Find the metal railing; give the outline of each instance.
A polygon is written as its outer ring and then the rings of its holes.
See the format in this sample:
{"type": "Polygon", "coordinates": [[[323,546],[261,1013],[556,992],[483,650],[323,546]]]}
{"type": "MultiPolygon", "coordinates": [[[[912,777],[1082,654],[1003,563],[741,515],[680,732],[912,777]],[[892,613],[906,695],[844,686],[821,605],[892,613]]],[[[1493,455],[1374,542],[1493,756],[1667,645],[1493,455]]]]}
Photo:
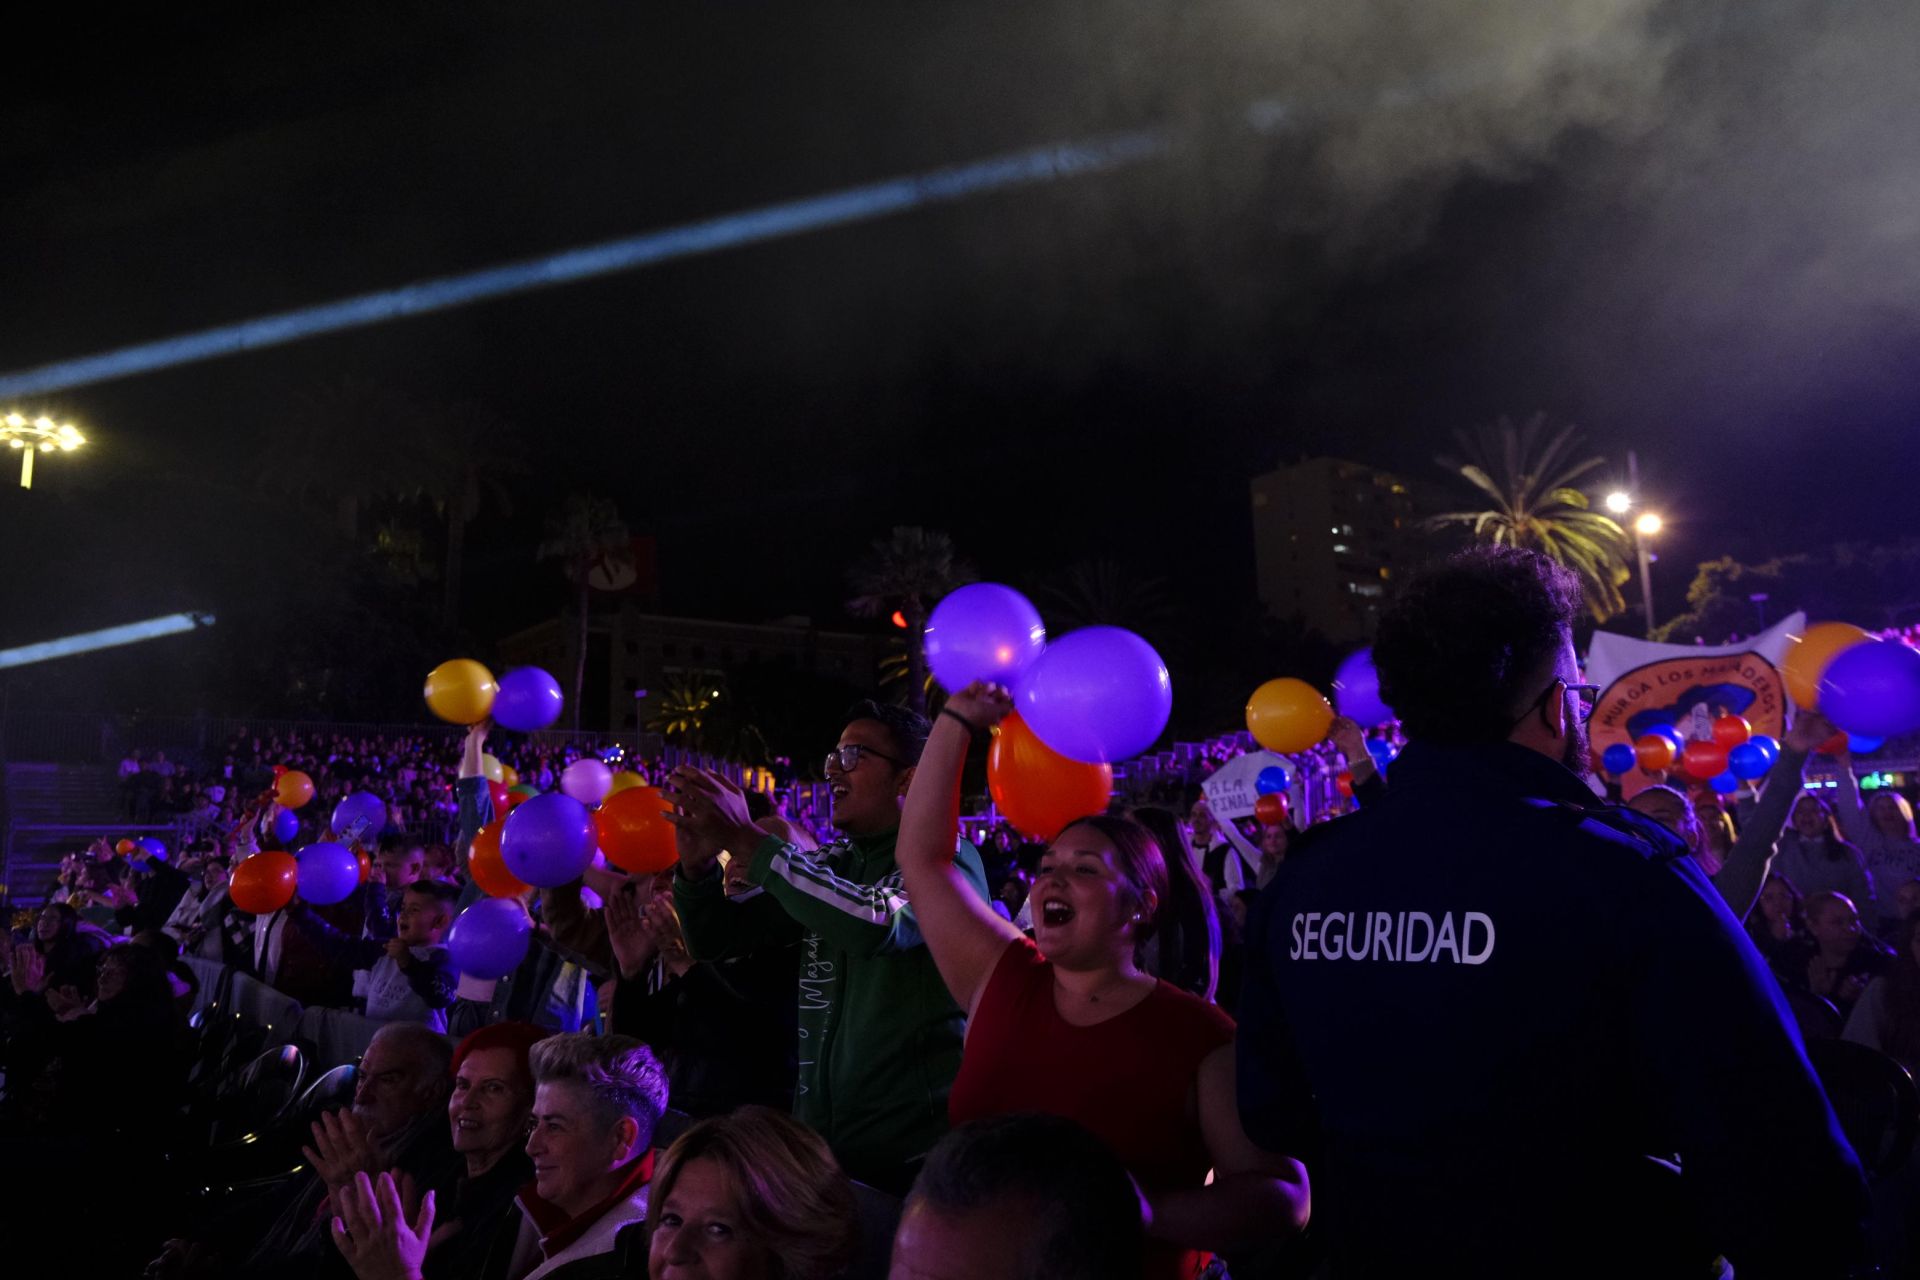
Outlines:
{"type": "MultiPolygon", "coordinates": [[[[402,737],[444,741],[452,751],[464,732],[460,727],[439,723],[338,722],[278,718],[73,712],[13,709],[5,711],[0,736],[7,760],[73,764],[115,764],[130,751],[162,751],[179,758],[204,760],[219,753],[235,737],[270,739],[297,736],[303,739],[402,737]]],[[[513,736],[536,749],[561,749],[571,744],[586,747],[615,742],[642,756],[658,757],[666,746],[659,735],[551,729],[513,736]]]]}

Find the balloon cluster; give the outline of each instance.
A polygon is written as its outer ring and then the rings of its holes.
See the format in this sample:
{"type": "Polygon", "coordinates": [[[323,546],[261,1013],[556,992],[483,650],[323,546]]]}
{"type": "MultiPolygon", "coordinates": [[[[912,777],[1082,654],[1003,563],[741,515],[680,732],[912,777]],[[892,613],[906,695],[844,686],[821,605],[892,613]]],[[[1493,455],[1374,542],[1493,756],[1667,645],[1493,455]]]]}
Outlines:
{"type": "Polygon", "coordinates": [[[1859,739],[1880,740],[1920,728],[1920,652],[1897,640],[1877,640],[1846,624],[1826,623],[1811,627],[1787,660],[1789,688],[1799,706],[1818,709],[1839,728],[1859,739]]]}
{"type": "Polygon", "coordinates": [[[1604,772],[1617,777],[1637,767],[1648,773],[1668,772],[1676,769],[1692,779],[1708,783],[1717,793],[1730,794],[1738,790],[1741,783],[1762,778],[1778,757],[1780,745],[1769,736],[1753,734],[1749,721],[1736,714],[1722,714],[1711,723],[1711,737],[1690,739],[1673,725],[1660,725],[1628,745],[1617,743],[1603,751],[1600,762],[1604,772]]]}
{"type": "Polygon", "coordinates": [[[1168,668],[1150,644],[1132,631],[1110,626],[1089,626],[1050,642],[1037,609],[1018,591],[997,583],[975,583],[950,592],[931,612],[924,634],[925,651],[934,677],[950,691],[981,680],[1008,687],[1028,728],[1055,753],[1085,764],[1108,764],[1140,754],[1152,746],[1166,726],[1173,701],[1168,668]]]}
{"type": "Polygon", "coordinates": [[[1016,829],[1034,840],[1050,840],[1073,819],[1106,811],[1112,789],[1112,764],[1149,750],[1165,729],[1172,707],[1171,679],[1164,661],[1145,639],[1122,628],[1093,625],[1049,641],[1038,610],[1019,592],[998,583],[975,583],[950,593],[932,610],[923,636],[930,670],[943,687],[955,691],[979,680],[1008,687],[1017,709],[997,728],[988,759],[988,783],[995,803],[1016,829]]]}

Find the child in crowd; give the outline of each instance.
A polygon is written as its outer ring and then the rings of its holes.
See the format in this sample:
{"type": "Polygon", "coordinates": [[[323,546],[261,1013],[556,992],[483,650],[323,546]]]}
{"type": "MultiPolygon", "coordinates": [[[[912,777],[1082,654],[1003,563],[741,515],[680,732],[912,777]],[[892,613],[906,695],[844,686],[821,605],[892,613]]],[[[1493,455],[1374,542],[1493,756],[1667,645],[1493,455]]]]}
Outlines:
{"type": "Polygon", "coordinates": [[[367,1017],[384,1021],[403,1020],[421,1022],[433,1031],[446,1032],[446,1009],[452,1003],[458,976],[443,942],[454,917],[458,888],[443,882],[419,878],[406,886],[395,920],[395,938],[384,940],[350,936],[326,922],[300,901],[291,908],[302,927],[308,930],[334,960],[371,971],[357,994],[364,994],[367,1017]]]}

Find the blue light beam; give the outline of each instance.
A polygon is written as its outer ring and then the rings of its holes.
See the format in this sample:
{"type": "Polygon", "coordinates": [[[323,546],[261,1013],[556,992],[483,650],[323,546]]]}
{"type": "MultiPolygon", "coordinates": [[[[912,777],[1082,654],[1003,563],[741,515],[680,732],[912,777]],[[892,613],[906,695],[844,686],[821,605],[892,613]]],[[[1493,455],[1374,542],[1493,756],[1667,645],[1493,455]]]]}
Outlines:
{"type": "Polygon", "coordinates": [[[731,214],[509,264],[429,280],[193,333],[0,375],[0,400],[35,396],[452,308],[480,301],[826,229],[856,224],[981,195],[1114,170],[1165,155],[1172,147],[1171,135],[1157,130],[1117,134],[1091,140],[1045,146],[731,214]]]}
{"type": "Polygon", "coordinates": [[[87,652],[130,644],[195,630],[199,627],[213,625],[215,620],[212,614],[180,613],[0,651],[0,669],[19,667],[87,652]]]}

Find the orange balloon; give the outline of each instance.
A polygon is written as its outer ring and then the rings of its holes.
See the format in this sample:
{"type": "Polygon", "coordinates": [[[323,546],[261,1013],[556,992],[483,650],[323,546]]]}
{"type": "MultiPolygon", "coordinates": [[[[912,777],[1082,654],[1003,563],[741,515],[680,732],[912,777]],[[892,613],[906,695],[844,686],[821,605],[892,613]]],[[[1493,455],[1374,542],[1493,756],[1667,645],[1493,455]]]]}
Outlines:
{"type": "Polygon", "coordinates": [[[293,855],[283,851],[269,851],[252,854],[233,869],[228,886],[231,901],[236,908],[254,915],[265,915],[284,908],[293,898],[298,884],[298,865],[293,855]]]}
{"type": "Polygon", "coordinates": [[[134,841],[130,839],[123,838],[116,843],[114,850],[117,854],[124,855],[131,853],[136,847],[134,841]]]}
{"type": "Polygon", "coordinates": [[[491,671],[479,662],[469,659],[454,659],[438,665],[428,674],[424,686],[424,697],[429,709],[442,719],[454,724],[473,725],[486,718],[491,710],[498,686],[491,671]]]}
{"type": "Polygon", "coordinates": [[[500,847],[501,821],[482,826],[476,834],[469,853],[468,870],[471,879],[484,893],[497,898],[512,898],[528,890],[530,886],[516,878],[506,866],[500,847]]]}
{"type": "Polygon", "coordinates": [[[1730,749],[1747,741],[1751,736],[1751,725],[1745,718],[1735,714],[1729,714],[1717,718],[1712,725],[1713,740],[1720,745],[1730,749]]]}
{"type": "MultiPolygon", "coordinates": [[[[600,849],[608,862],[631,873],[651,875],[672,868],[678,860],[675,827],[664,817],[673,808],[658,789],[650,786],[629,787],[607,797],[593,815],[600,849]]],[[[735,850],[737,856],[749,856],[752,850],[735,850]]]]}
{"type": "Polygon", "coordinates": [[[1043,743],[1016,713],[1008,716],[995,730],[987,761],[988,784],[994,803],[1011,825],[1032,840],[1051,841],[1070,823],[1083,817],[1106,813],[1112,793],[1112,771],[1110,765],[1085,763],[1070,759],[1043,743]]]}
{"type": "Polygon", "coordinates": [[[1671,741],[1663,735],[1648,734],[1635,741],[1634,748],[1637,762],[1641,770],[1651,773],[1666,770],[1672,765],[1675,753],[1671,741]]]}
{"type": "Polygon", "coordinates": [[[1246,707],[1246,723],[1257,742],[1268,750],[1283,754],[1293,754],[1305,751],[1325,739],[1335,716],[1332,707],[1320,692],[1304,681],[1289,677],[1267,681],[1254,691],[1246,707]]]}
{"type": "Polygon", "coordinates": [[[281,805],[290,810],[299,809],[311,801],[314,795],[314,787],[309,775],[297,770],[290,770],[279,778],[276,784],[276,798],[281,805]]]}
{"type": "Polygon", "coordinates": [[[1825,622],[1809,626],[1803,635],[1794,639],[1783,663],[1783,676],[1789,695],[1797,706],[1809,710],[1817,709],[1822,680],[1827,668],[1840,652],[1871,639],[1863,629],[1845,623],[1825,622]]]}

